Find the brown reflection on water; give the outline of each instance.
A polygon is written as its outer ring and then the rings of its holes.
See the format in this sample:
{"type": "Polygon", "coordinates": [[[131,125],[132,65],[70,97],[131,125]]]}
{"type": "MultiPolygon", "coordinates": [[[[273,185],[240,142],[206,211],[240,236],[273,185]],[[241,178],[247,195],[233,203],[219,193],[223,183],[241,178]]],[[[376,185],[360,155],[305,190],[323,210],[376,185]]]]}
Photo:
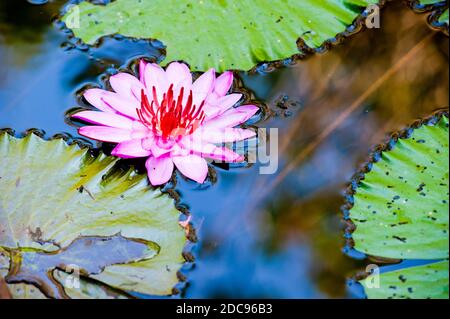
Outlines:
{"type": "Polygon", "coordinates": [[[259,210],[252,204],[248,209],[255,212],[247,213],[256,218],[260,217],[272,223],[267,242],[276,246],[288,238],[295,238],[298,243],[306,242],[312,247],[313,261],[309,266],[309,274],[316,280],[317,288],[327,296],[340,297],[345,295],[344,279],[355,271],[356,262],[343,255],[340,251],[344,244],[342,228],[339,224],[339,208],[343,202],[342,191],[352,175],[367,156],[372,146],[382,142],[388,132],[398,130],[418,118],[426,116],[438,108],[448,107],[449,84],[448,79],[448,38],[440,33],[431,32],[426,26],[425,16],[413,13],[400,2],[388,3],[382,14],[381,29],[364,31],[325,55],[316,55],[288,70],[281,71],[283,75],[272,90],[273,95],[281,90],[291,96],[298,97],[304,107],[303,111],[291,118],[289,125],[280,125],[280,148],[285,163],[281,166],[277,176],[262,177],[258,179],[251,195],[258,199],[259,210]]]}

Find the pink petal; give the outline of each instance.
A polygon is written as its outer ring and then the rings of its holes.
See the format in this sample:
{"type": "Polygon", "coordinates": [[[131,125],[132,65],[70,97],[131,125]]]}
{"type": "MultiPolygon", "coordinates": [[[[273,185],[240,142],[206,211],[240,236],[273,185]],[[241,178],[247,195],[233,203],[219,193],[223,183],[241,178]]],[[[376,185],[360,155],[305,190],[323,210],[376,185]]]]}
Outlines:
{"type": "Polygon", "coordinates": [[[259,108],[253,105],[244,105],[236,108],[230,109],[220,115],[205,122],[203,126],[205,128],[213,127],[216,128],[222,128],[233,127],[245,122],[253,116],[259,109],[259,108]]]}
{"type": "Polygon", "coordinates": [[[100,141],[106,142],[117,143],[123,142],[131,139],[131,131],[126,129],[101,126],[83,126],[78,131],[80,135],[100,141]]]}
{"type": "Polygon", "coordinates": [[[141,124],[140,122],[134,121],[133,124],[133,128],[131,131],[131,139],[136,139],[151,138],[153,137],[153,133],[146,127],[141,124]],[[142,127],[139,126],[142,125],[142,127]]]}
{"type": "Polygon", "coordinates": [[[229,94],[216,100],[215,105],[208,105],[204,109],[205,112],[208,118],[212,118],[224,112],[235,105],[241,98],[243,94],[234,93],[233,94],[229,94]]]}
{"type": "Polygon", "coordinates": [[[186,64],[176,62],[172,62],[166,69],[166,74],[168,78],[169,84],[173,84],[174,96],[177,98],[179,95],[182,88],[184,92],[183,97],[182,103],[186,103],[189,96],[189,92],[191,91],[192,87],[192,75],[189,69],[186,64]]]}
{"type": "Polygon", "coordinates": [[[175,62],[171,62],[168,66],[166,70],[166,75],[169,82],[169,83],[174,85],[174,88],[177,87],[180,82],[184,82],[184,81],[192,83],[192,76],[190,71],[187,65],[183,63],[175,62]]]}
{"type": "Polygon", "coordinates": [[[156,158],[152,156],[146,162],[146,166],[148,174],[149,179],[152,185],[157,186],[155,185],[160,185],[165,183],[171,178],[174,166],[172,159],[168,156],[156,158]]]}
{"type": "Polygon", "coordinates": [[[172,158],[175,165],[182,174],[187,177],[199,183],[203,183],[205,180],[208,173],[208,166],[206,160],[201,157],[197,155],[192,154],[187,156],[176,156],[172,158]]]}
{"type": "Polygon", "coordinates": [[[253,130],[237,128],[218,128],[211,127],[207,128],[202,128],[198,129],[192,134],[195,138],[199,138],[204,141],[211,143],[225,143],[243,140],[250,138],[255,136],[256,134],[253,130]]]}
{"type": "Polygon", "coordinates": [[[151,151],[154,157],[159,157],[171,152],[173,148],[176,144],[172,141],[170,142],[169,140],[166,144],[161,138],[162,137],[154,136],[150,136],[148,133],[147,136],[143,141],[143,145],[142,146],[147,150],[151,151]]]}
{"type": "Polygon", "coordinates": [[[153,143],[150,148],[151,151],[154,156],[159,157],[164,155],[170,152],[171,152],[171,148],[166,148],[160,147],[157,143],[153,143]]]}
{"type": "Polygon", "coordinates": [[[150,132],[150,129],[140,121],[132,121],[133,125],[132,127],[133,131],[141,131],[143,130],[147,132],[150,132]]]}
{"type": "Polygon", "coordinates": [[[112,92],[106,92],[101,99],[104,103],[118,112],[129,117],[134,119],[138,119],[137,111],[140,107],[140,103],[135,99],[127,98],[116,93],[112,92]]]}
{"type": "Polygon", "coordinates": [[[232,85],[233,81],[233,72],[229,71],[228,71],[226,72],[225,72],[217,78],[216,79],[214,89],[214,93],[218,95],[218,97],[220,97],[224,96],[228,92],[232,85]]]}
{"type": "Polygon", "coordinates": [[[127,158],[146,157],[151,155],[151,151],[145,150],[142,146],[142,139],[135,139],[137,140],[133,140],[125,141],[120,143],[115,147],[111,153],[114,157],[115,156],[123,158],[127,158]]]}
{"type": "Polygon", "coordinates": [[[175,86],[174,87],[174,94],[177,98],[178,97],[182,88],[183,88],[184,93],[183,94],[183,98],[182,103],[185,104],[186,104],[189,97],[189,94],[192,88],[192,78],[186,78],[180,82],[175,86]]]}
{"type": "Polygon", "coordinates": [[[118,73],[118,74],[111,76],[109,80],[111,86],[115,92],[122,96],[130,98],[134,98],[140,102],[141,90],[145,88],[138,79],[132,75],[127,73],[118,73]]]}
{"type": "Polygon", "coordinates": [[[139,78],[141,83],[145,85],[145,80],[144,78],[146,65],[148,64],[145,60],[141,59],[139,63],[139,78]]]}
{"type": "Polygon", "coordinates": [[[89,89],[85,91],[83,95],[86,100],[92,105],[96,107],[96,108],[105,112],[116,113],[115,110],[103,102],[102,98],[106,92],[107,93],[109,92],[101,89],[95,88],[93,89],[89,89]]]}
{"type": "Polygon", "coordinates": [[[203,157],[205,157],[224,162],[240,162],[244,160],[244,157],[240,155],[225,147],[218,147],[212,144],[205,144],[209,146],[207,146],[203,148],[202,158],[203,157]]]}
{"type": "Polygon", "coordinates": [[[214,69],[210,69],[199,77],[193,84],[192,86],[193,96],[193,100],[195,105],[199,105],[202,101],[206,99],[207,95],[211,93],[214,88],[215,75],[215,71],[214,69]]]}
{"type": "Polygon", "coordinates": [[[242,98],[242,94],[238,93],[231,93],[233,94],[229,94],[217,100],[217,106],[218,106],[224,111],[232,107],[242,98]]]}
{"type": "Polygon", "coordinates": [[[145,86],[150,96],[148,96],[149,100],[152,101],[152,92],[154,86],[156,90],[159,102],[161,102],[163,94],[167,91],[169,86],[166,73],[159,65],[152,63],[146,63],[141,61],[141,68],[144,68],[143,72],[143,76],[141,76],[141,81],[145,86]]]}
{"type": "Polygon", "coordinates": [[[155,137],[153,135],[149,135],[142,139],[142,147],[146,150],[151,152],[151,149],[153,145],[155,142],[155,137]]]}
{"type": "Polygon", "coordinates": [[[113,127],[119,128],[132,129],[133,125],[133,121],[128,118],[115,113],[100,112],[94,111],[83,111],[70,116],[73,118],[79,119],[85,121],[95,124],[113,127]]]}
{"type": "Polygon", "coordinates": [[[203,157],[210,158],[216,160],[228,162],[235,162],[242,161],[243,157],[225,147],[218,147],[212,144],[194,140],[194,139],[187,137],[182,140],[180,144],[185,149],[193,152],[203,157]]]}

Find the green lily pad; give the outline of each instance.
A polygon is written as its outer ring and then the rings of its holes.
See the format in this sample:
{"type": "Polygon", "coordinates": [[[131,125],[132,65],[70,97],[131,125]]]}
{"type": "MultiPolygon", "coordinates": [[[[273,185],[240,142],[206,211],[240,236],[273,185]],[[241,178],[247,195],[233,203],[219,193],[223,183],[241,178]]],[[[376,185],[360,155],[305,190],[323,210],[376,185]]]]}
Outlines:
{"type": "MultiPolygon", "coordinates": [[[[64,287],[65,293],[72,299],[125,299],[129,298],[129,295],[114,290],[95,282],[89,281],[81,277],[79,283],[78,287],[64,287]]],[[[32,285],[28,284],[9,284],[8,286],[13,299],[48,299],[39,289],[32,285]]],[[[55,270],[53,273],[54,278],[59,284],[64,285],[67,280],[72,280],[66,272],[55,270]]]]}
{"type": "Polygon", "coordinates": [[[444,23],[448,25],[449,23],[449,9],[447,8],[441,15],[438,20],[440,24],[441,23],[444,23]]]}
{"type": "MultiPolygon", "coordinates": [[[[74,286],[74,273],[70,274],[64,271],[54,269],[51,276],[59,287],[64,287],[64,294],[73,299],[86,299],[90,298],[111,299],[122,299],[129,298],[129,295],[117,290],[114,290],[107,286],[96,281],[90,280],[84,277],[78,277],[76,278],[78,285],[74,286]],[[66,285],[69,281],[73,283],[70,285],[66,285]]],[[[47,299],[46,295],[33,285],[32,284],[18,283],[8,285],[9,292],[13,299],[47,299]]],[[[10,253],[0,246],[0,279],[8,275],[10,264],[10,253]]],[[[32,266],[39,266],[37,263],[32,266]]]]}
{"type": "Polygon", "coordinates": [[[86,43],[92,45],[103,36],[119,34],[129,37],[160,40],[167,48],[166,64],[174,60],[183,60],[191,65],[192,70],[204,71],[211,68],[221,71],[232,69],[249,70],[260,62],[284,59],[300,53],[296,42],[300,37],[309,47],[318,48],[326,41],[345,31],[369,4],[378,4],[378,0],[262,0],[257,2],[249,0],[174,1],[156,0],[151,1],[131,0],[117,0],[104,6],[83,2],[69,9],[62,19],[73,32],[86,43]]]}
{"type": "Polygon", "coordinates": [[[445,2],[445,0],[444,1],[440,0],[420,0],[416,2],[418,3],[418,4],[423,6],[432,5],[436,5],[436,4],[445,2]]]}
{"type": "Polygon", "coordinates": [[[399,139],[391,151],[382,152],[380,160],[374,164],[371,170],[360,183],[354,197],[354,205],[351,211],[351,218],[356,226],[356,230],[353,234],[356,249],[367,254],[391,258],[407,259],[427,259],[448,258],[448,238],[449,218],[448,211],[449,205],[448,180],[449,174],[448,151],[448,120],[445,116],[437,125],[424,125],[414,131],[408,139],[399,139]]]}
{"type": "MultiPolygon", "coordinates": [[[[4,132],[0,132],[0,156],[2,160],[0,171],[0,252],[7,253],[10,265],[6,280],[11,285],[30,283],[38,287],[47,297],[60,298],[73,296],[80,297],[104,297],[108,293],[94,285],[95,280],[117,290],[155,295],[170,295],[174,286],[178,283],[177,273],[184,261],[182,254],[186,241],[185,229],[179,225],[179,212],[174,205],[173,199],[159,190],[150,188],[145,175],[135,173],[134,169],[122,169],[114,158],[101,154],[94,156],[91,151],[76,144],[68,145],[61,137],[47,141],[31,133],[23,138],[16,138],[4,132]],[[75,270],[82,275],[80,286],[75,292],[65,279],[68,274],[75,270]],[[83,281],[84,276],[91,281],[83,281]]],[[[22,289],[25,298],[31,288],[22,289]]]]}
{"type": "Polygon", "coordinates": [[[380,274],[379,279],[375,279],[372,275],[361,281],[369,298],[374,299],[390,298],[427,299],[448,299],[449,295],[449,279],[448,275],[449,267],[448,260],[419,266],[410,267],[380,274]],[[377,280],[379,280],[379,287],[372,285],[377,280]]]}
{"type": "MultiPolygon", "coordinates": [[[[448,149],[449,149],[448,117],[447,113],[439,113],[421,124],[403,131],[398,139],[393,138],[383,149],[374,154],[372,163],[367,166],[363,177],[358,175],[356,184],[352,185],[352,205],[348,215],[356,228],[352,234],[355,249],[372,256],[397,259],[418,259],[425,260],[448,259],[449,203],[448,181],[449,175],[448,149]]],[[[407,272],[412,278],[411,282],[427,280],[429,289],[425,291],[418,291],[421,286],[416,283],[417,289],[412,288],[414,295],[403,291],[393,292],[389,290],[397,274],[405,270],[382,274],[379,280],[386,280],[384,289],[365,289],[369,297],[392,297],[395,292],[397,297],[440,296],[446,288],[448,297],[448,262],[443,262],[444,267],[440,264],[410,268],[407,272]],[[447,281],[446,286],[433,286],[432,281],[441,281],[441,269],[447,267],[446,275],[447,281]],[[438,267],[437,278],[433,277],[434,267],[438,267]]]]}

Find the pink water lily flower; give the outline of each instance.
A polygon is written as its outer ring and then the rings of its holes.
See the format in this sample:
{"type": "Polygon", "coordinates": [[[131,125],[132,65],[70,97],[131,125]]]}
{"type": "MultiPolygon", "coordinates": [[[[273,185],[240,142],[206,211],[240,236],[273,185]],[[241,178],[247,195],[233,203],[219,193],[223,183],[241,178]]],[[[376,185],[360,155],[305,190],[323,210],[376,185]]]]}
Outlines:
{"type": "Polygon", "coordinates": [[[97,111],[82,111],[71,116],[96,125],[80,127],[79,134],[100,141],[118,143],[111,155],[126,158],[147,157],[146,166],[151,184],[158,185],[165,183],[171,178],[174,167],[187,177],[200,183],[204,182],[208,172],[208,166],[205,158],[228,162],[243,161],[242,157],[229,149],[218,144],[242,140],[255,136],[255,131],[235,127],[251,118],[258,111],[258,107],[251,105],[235,106],[243,94],[227,94],[233,82],[233,72],[226,72],[216,78],[214,69],[210,69],[193,82],[189,68],[184,63],[172,62],[165,70],[158,65],[141,60],[139,68],[140,78],[127,73],[119,73],[110,77],[109,81],[114,92],[98,89],[89,89],[84,94],[85,99],[99,110],[97,111]]]}

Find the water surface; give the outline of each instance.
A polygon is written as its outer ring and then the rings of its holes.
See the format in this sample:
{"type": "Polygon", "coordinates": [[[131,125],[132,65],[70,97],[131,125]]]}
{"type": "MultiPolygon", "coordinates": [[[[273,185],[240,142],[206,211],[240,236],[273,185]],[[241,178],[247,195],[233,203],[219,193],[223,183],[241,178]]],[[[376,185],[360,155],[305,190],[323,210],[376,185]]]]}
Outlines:
{"type": "MultiPolygon", "coordinates": [[[[363,296],[360,290],[348,287],[346,280],[368,262],[362,258],[351,258],[344,254],[343,226],[339,209],[344,202],[343,192],[354,171],[365,161],[372,146],[383,141],[387,132],[394,131],[439,108],[448,107],[448,37],[430,30],[426,23],[426,16],[414,13],[400,1],[388,4],[382,12],[381,28],[363,31],[325,54],[312,56],[289,68],[280,69],[267,74],[239,74],[245,86],[253,91],[255,98],[267,104],[275,115],[258,126],[279,128],[279,169],[275,175],[259,175],[259,166],[226,170],[217,167],[217,182],[202,186],[180,179],[176,188],[192,213],[199,240],[194,247],[195,265],[184,271],[188,279],[188,285],[182,296],[191,298],[214,297],[330,298],[363,296]],[[288,95],[287,111],[277,106],[281,95],[288,95]]],[[[24,1],[0,1],[0,128],[9,127],[21,132],[33,127],[45,130],[48,136],[61,132],[67,132],[76,136],[76,128],[65,123],[65,112],[78,104],[77,91],[89,84],[100,84],[102,75],[115,73],[134,59],[143,56],[161,60],[161,45],[122,39],[106,39],[100,47],[87,50],[74,49],[74,45],[53,21],[65,1],[54,1],[38,6],[24,1]]]]}

